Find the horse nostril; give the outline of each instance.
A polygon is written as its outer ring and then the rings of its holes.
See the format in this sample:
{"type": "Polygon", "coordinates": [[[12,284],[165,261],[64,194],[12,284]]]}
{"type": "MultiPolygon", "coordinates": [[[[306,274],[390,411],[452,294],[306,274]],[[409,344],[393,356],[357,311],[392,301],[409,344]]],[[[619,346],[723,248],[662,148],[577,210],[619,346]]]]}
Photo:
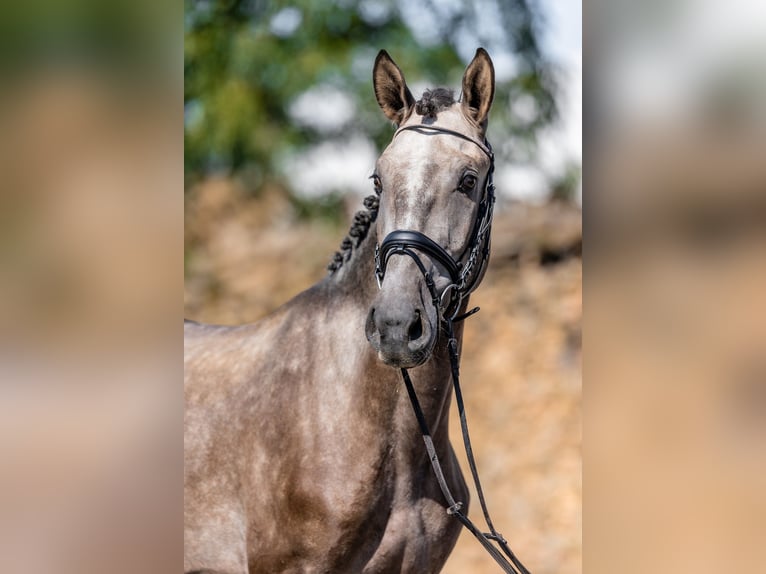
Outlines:
{"type": "Polygon", "coordinates": [[[423,334],[423,327],[422,322],[421,315],[419,310],[415,311],[414,319],[410,326],[408,330],[408,336],[410,341],[415,341],[419,339],[423,334]]]}

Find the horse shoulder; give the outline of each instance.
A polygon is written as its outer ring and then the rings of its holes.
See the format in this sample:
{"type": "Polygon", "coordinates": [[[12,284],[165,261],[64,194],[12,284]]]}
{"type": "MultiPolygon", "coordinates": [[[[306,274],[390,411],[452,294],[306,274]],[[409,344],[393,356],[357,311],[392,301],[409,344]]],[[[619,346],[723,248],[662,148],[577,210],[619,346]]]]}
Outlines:
{"type": "Polygon", "coordinates": [[[263,387],[267,378],[271,333],[281,325],[283,312],[279,312],[255,324],[238,327],[215,326],[191,322],[184,322],[184,350],[185,428],[184,445],[185,473],[184,482],[185,504],[185,571],[199,570],[233,573],[248,573],[247,547],[249,532],[248,484],[252,466],[252,449],[266,417],[257,415],[268,410],[269,391],[263,387]]]}

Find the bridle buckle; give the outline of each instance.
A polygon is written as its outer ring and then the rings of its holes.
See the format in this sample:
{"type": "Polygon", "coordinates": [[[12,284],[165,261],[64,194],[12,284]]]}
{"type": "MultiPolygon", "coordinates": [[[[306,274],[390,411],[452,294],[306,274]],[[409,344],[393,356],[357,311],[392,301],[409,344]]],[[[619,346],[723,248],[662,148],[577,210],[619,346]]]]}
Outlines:
{"type": "Polygon", "coordinates": [[[451,283],[443,290],[440,299],[440,311],[443,316],[451,320],[455,318],[460,308],[463,297],[459,285],[451,283]],[[446,304],[445,303],[445,297],[449,294],[446,304]],[[451,313],[447,313],[452,309],[453,309],[451,313]]]}

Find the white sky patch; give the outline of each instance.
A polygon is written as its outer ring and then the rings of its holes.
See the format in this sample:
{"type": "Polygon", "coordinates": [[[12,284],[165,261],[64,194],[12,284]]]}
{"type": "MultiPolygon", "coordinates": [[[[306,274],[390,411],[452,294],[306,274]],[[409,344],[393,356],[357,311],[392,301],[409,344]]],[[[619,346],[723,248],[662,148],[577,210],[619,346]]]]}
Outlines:
{"type": "MultiPolygon", "coordinates": [[[[569,0],[544,0],[542,6],[547,26],[544,33],[542,42],[545,52],[559,71],[558,81],[559,85],[558,103],[560,116],[557,122],[539,134],[538,165],[549,178],[561,177],[569,165],[582,163],[582,3],[569,0]]],[[[582,181],[576,191],[577,201],[582,202],[582,181]]]]}
{"type": "Polygon", "coordinates": [[[539,147],[538,151],[540,164],[547,172],[558,173],[569,162],[582,163],[582,67],[574,63],[566,71],[560,81],[561,93],[559,100],[560,119],[557,123],[541,133],[539,137],[539,147]]]}
{"type": "MultiPolygon", "coordinates": [[[[552,181],[562,176],[569,165],[582,163],[582,3],[569,0],[542,0],[541,7],[545,24],[541,40],[543,52],[552,62],[559,72],[557,101],[559,108],[559,120],[537,135],[539,143],[535,159],[529,164],[508,166],[498,166],[497,176],[498,192],[504,196],[527,201],[542,201],[549,195],[552,181]]],[[[518,59],[513,53],[491,53],[498,81],[508,81],[518,72],[518,59]]],[[[533,115],[535,103],[522,101],[514,102],[514,111],[521,119],[533,115]]],[[[463,39],[458,35],[460,55],[472,57],[476,48],[470,34],[463,39]]],[[[491,33],[500,20],[489,9],[484,16],[487,30],[491,33]]],[[[581,198],[581,183],[575,193],[581,198]]],[[[501,142],[492,141],[498,147],[501,142]]]]}
{"type": "MultiPolygon", "coordinates": [[[[581,62],[573,61],[562,70],[559,82],[560,93],[558,100],[560,117],[557,122],[538,133],[538,145],[533,163],[525,165],[518,165],[501,168],[498,165],[498,193],[506,197],[527,201],[543,201],[550,192],[552,181],[562,176],[572,164],[582,164],[582,71],[581,62]]],[[[522,116],[525,112],[524,107],[530,104],[519,101],[520,109],[514,111],[522,116]]],[[[576,191],[577,200],[581,202],[582,184],[580,183],[576,191]]]]}
{"type": "Polygon", "coordinates": [[[618,19],[612,14],[610,23],[622,41],[607,54],[607,75],[611,82],[598,88],[608,95],[603,100],[610,103],[609,123],[678,122],[690,119],[709,95],[709,91],[727,70],[750,59],[762,61],[766,49],[766,2],[719,2],[711,0],[695,0],[687,3],[672,3],[673,10],[667,10],[662,19],[635,18],[628,21],[618,19]]]}
{"type": "Polygon", "coordinates": [[[504,82],[508,81],[514,77],[518,71],[519,66],[516,58],[511,53],[503,52],[495,55],[491,55],[495,71],[496,82],[504,82]]]}
{"type": "Polygon", "coordinates": [[[284,173],[289,175],[295,193],[304,198],[314,198],[336,192],[364,195],[370,194],[373,188],[369,177],[374,169],[377,153],[373,143],[364,136],[355,135],[346,140],[323,142],[296,157],[288,158],[284,163],[284,173]]]}
{"type": "Polygon", "coordinates": [[[306,91],[295,99],[290,106],[289,113],[292,119],[303,126],[307,126],[322,132],[337,131],[351,121],[356,116],[356,108],[353,98],[347,93],[333,86],[325,85],[320,85],[306,91]]]}
{"type": "Polygon", "coordinates": [[[550,185],[543,171],[538,166],[524,165],[504,165],[497,168],[494,178],[498,194],[505,198],[534,203],[542,203],[546,198],[550,190],[550,185]]]}
{"type": "Polygon", "coordinates": [[[581,61],[582,45],[582,3],[569,0],[543,0],[542,5],[546,25],[544,29],[543,42],[544,51],[551,59],[565,65],[574,59],[581,61]]]}
{"type": "Polygon", "coordinates": [[[292,7],[287,7],[276,13],[270,20],[270,31],[275,35],[279,37],[290,37],[298,28],[302,21],[302,13],[298,8],[292,7]]]}
{"type": "Polygon", "coordinates": [[[392,6],[388,3],[378,0],[362,0],[358,7],[361,18],[370,25],[379,26],[388,21],[392,15],[392,6]]]}
{"type": "Polygon", "coordinates": [[[537,103],[534,97],[529,94],[523,94],[509,102],[512,115],[524,124],[529,124],[537,117],[538,109],[537,103]]]}
{"type": "Polygon", "coordinates": [[[424,9],[423,5],[409,0],[399,0],[398,5],[401,14],[404,21],[408,23],[411,32],[418,42],[427,46],[432,46],[438,44],[441,40],[439,33],[439,29],[438,22],[435,15],[428,9],[424,9]]]}

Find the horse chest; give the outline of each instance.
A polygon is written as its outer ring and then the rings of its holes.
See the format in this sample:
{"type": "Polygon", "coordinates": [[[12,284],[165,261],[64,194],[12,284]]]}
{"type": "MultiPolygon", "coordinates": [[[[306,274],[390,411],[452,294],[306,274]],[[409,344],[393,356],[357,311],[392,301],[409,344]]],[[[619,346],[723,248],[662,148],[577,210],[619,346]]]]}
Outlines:
{"type": "Polygon", "coordinates": [[[265,537],[264,519],[255,520],[251,526],[256,534],[251,541],[251,572],[332,572],[337,573],[436,572],[434,565],[443,563],[456,538],[459,524],[446,515],[440,496],[426,472],[413,472],[412,464],[404,462],[392,443],[372,442],[360,451],[322,453],[315,458],[303,457],[304,465],[298,465],[295,472],[285,472],[280,485],[281,495],[265,513],[272,522],[265,537]]]}

